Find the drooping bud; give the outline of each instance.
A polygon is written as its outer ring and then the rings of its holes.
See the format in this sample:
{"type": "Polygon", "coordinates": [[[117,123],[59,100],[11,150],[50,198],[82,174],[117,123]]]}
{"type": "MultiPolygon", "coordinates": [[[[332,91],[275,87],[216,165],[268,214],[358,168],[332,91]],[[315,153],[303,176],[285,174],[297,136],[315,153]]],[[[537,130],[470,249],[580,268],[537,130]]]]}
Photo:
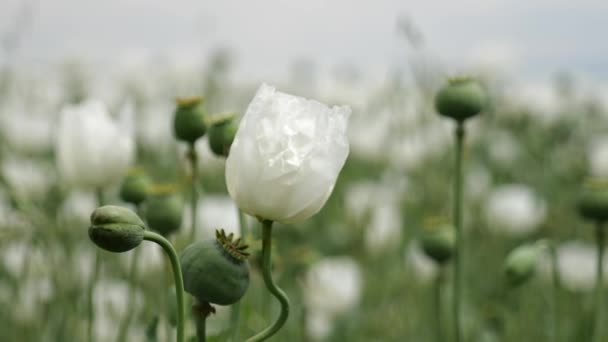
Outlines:
{"type": "Polygon", "coordinates": [[[431,229],[421,238],[421,246],[425,254],[439,264],[444,264],[452,258],[455,248],[455,236],[454,229],[448,225],[441,225],[441,226],[431,229]]]}
{"type": "Polygon", "coordinates": [[[179,98],[176,100],[177,106],[174,117],[174,131],[175,137],[179,140],[193,144],[201,137],[205,134],[206,130],[205,117],[205,112],[202,105],[202,97],[192,97],[190,98],[179,98]]]}
{"type": "Polygon", "coordinates": [[[88,231],[90,239],[98,246],[103,249],[113,252],[125,252],[135,248],[141,243],[144,237],[145,225],[138,215],[126,208],[108,205],[97,208],[91,215],[91,225],[88,231]]]}
{"type": "Polygon", "coordinates": [[[608,180],[598,179],[591,179],[586,181],[579,195],[577,205],[579,213],[583,218],[599,222],[604,222],[608,220],[608,180]]]}
{"type": "Polygon", "coordinates": [[[440,89],[435,98],[435,102],[436,110],[443,116],[449,117],[459,121],[463,121],[478,114],[484,109],[487,100],[485,92],[477,81],[472,78],[466,77],[451,78],[444,87],[440,89]]]}
{"type": "Polygon", "coordinates": [[[535,272],[536,265],[540,254],[540,248],[535,244],[526,244],[516,248],[510,252],[506,259],[504,269],[507,281],[511,286],[516,287],[525,283],[535,272]]]}
{"type": "Polygon", "coordinates": [[[151,196],[146,201],[145,213],[146,221],[150,229],[156,231],[162,235],[167,236],[175,232],[181,227],[184,208],[184,203],[176,185],[158,185],[152,188],[151,196]]]}
{"type": "Polygon", "coordinates": [[[148,196],[150,193],[152,183],[150,179],[142,170],[134,168],[135,169],[131,169],[123,181],[120,190],[120,198],[125,202],[137,205],[141,204],[148,196]]]}
{"type": "Polygon", "coordinates": [[[235,114],[227,114],[215,118],[211,120],[213,122],[209,128],[209,145],[211,150],[218,156],[227,157],[238,128],[238,123],[235,118],[235,114]]]}
{"type": "Polygon", "coordinates": [[[224,230],[216,231],[216,238],[193,243],[184,250],[180,259],[183,273],[185,290],[200,301],[221,305],[231,305],[240,300],[247,290],[249,283],[249,265],[246,259],[249,255],[246,250],[248,246],[242,244],[240,238],[235,240],[232,234],[226,235],[224,230]]]}

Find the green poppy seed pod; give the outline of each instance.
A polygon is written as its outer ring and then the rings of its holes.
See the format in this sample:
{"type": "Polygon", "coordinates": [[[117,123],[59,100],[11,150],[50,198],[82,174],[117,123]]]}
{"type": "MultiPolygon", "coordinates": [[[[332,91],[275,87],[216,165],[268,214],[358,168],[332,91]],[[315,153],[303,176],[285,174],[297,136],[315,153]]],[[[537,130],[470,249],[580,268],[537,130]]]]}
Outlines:
{"type": "Polygon", "coordinates": [[[184,281],[184,289],[200,301],[221,305],[231,305],[240,300],[245,293],[249,285],[249,265],[246,259],[249,255],[246,251],[247,245],[241,245],[240,238],[233,242],[233,234],[226,236],[225,231],[216,231],[216,239],[210,239],[194,243],[187,247],[183,252],[180,259],[184,281]]]}
{"type": "Polygon", "coordinates": [[[205,112],[202,105],[202,97],[193,97],[191,98],[179,98],[176,100],[177,106],[174,117],[174,131],[175,137],[179,140],[193,144],[197,140],[204,135],[206,131],[205,116],[205,112]]]}
{"type": "Polygon", "coordinates": [[[146,200],[145,215],[146,221],[150,229],[156,231],[162,235],[167,236],[177,231],[181,227],[184,208],[184,203],[182,198],[176,187],[172,185],[161,185],[153,188],[150,197],[146,200]]]}
{"type": "Polygon", "coordinates": [[[98,246],[103,249],[113,252],[125,252],[135,248],[142,242],[144,235],[145,225],[138,215],[126,208],[108,205],[97,208],[91,215],[91,225],[88,231],[90,239],[98,246]]]}
{"type": "Polygon", "coordinates": [[[209,146],[213,153],[221,157],[227,157],[238,128],[238,124],[234,117],[234,114],[230,114],[219,118],[209,127],[209,146]]]}
{"type": "Polygon", "coordinates": [[[455,236],[454,231],[451,226],[445,225],[428,232],[421,238],[421,246],[425,254],[439,264],[443,264],[451,259],[454,253],[455,247],[455,236]]]}
{"type": "Polygon", "coordinates": [[[506,259],[504,269],[507,281],[513,287],[519,286],[523,284],[534,274],[537,262],[540,254],[539,247],[536,245],[522,245],[510,252],[506,259]]]}
{"type": "Polygon", "coordinates": [[[149,194],[151,189],[152,183],[149,177],[139,169],[132,169],[127,175],[123,181],[120,190],[120,197],[124,202],[131,203],[135,205],[138,205],[145,201],[149,194]]]}
{"type": "Polygon", "coordinates": [[[578,198],[577,205],[578,212],[583,218],[599,222],[604,222],[608,220],[608,180],[592,179],[587,181],[586,181],[582,188],[578,198]]]}
{"type": "Polygon", "coordinates": [[[487,101],[485,92],[477,81],[471,78],[463,77],[450,79],[444,87],[440,89],[435,98],[435,103],[436,109],[441,115],[452,118],[458,121],[463,121],[480,113],[483,109],[487,101]]]}

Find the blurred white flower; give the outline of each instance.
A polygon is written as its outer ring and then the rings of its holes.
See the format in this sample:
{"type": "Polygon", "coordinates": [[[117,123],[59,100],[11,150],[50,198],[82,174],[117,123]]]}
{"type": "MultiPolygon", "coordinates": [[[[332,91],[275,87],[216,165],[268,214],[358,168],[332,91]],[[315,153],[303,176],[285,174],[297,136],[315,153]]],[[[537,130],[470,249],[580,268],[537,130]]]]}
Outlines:
{"type": "Polygon", "coordinates": [[[135,147],[132,129],[132,111],[122,110],[120,123],[112,119],[104,105],[97,101],[89,101],[79,105],[67,105],[62,109],[55,149],[59,171],[64,181],[74,185],[97,188],[106,186],[119,180],[123,177],[134,158],[135,147]]]}
{"type": "Polygon", "coordinates": [[[415,280],[423,284],[427,284],[433,281],[437,275],[438,269],[436,263],[425,254],[417,241],[411,241],[405,249],[405,265],[415,276],[415,280]]]}
{"type": "Polygon", "coordinates": [[[395,140],[391,147],[390,154],[391,155],[390,162],[397,168],[403,170],[415,169],[430,158],[437,157],[451,147],[453,137],[451,124],[445,120],[437,119],[430,123],[419,125],[410,131],[406,132],[395,140]]]}
{"type": "Polygon", "coordinates": [[[2,261],[6,270],[14,277],[19,277],[23,271],[25,263],[28,259],[28,257],[32,251],[32,249],[28,243],[20,241],[14,241],[2,248],[2,261]]]}
{"type": "Polygon", "coordinates": [[[485,211],[488,229],[497,232],[518,236],[527,234],[535,231],[544,220],[546,213],[546,206],[544,200],[537,195],[533,190],[527,186],[519,184],[501,185],[492,191],[487,201],[485,211]]]}
{"type": "Polygon", "coordinates": [[[173,136],[172,125],[173,119],[172,112],[173,114],[175,103],[168,101],[155,101],[146,105],[143,110],[139,113],[137,129],[137,138],[142,148],[161,153],[166,153],[176,147],[176,142],[173,136]]]}
{"type": "Polygon", "coordinates": [[[532,117],[543,123],[550,124],[559,118],[560,106],[560,100],[553,84],[546,82],[535,83],[530,82],[523,84],[512,85],[512,89],[509,89],[505,92],[510,95],[506,98],[507,103],[513,103],[517,107],[527,110],[531,110],[532,117]]]}
{"type": "Polygon", "coordinates": [[[398,245],[401,239],[402,222],[401,215],[398,205],[379,202],[379,206],[378,204],[371,213],[370,221],[366,228],[364,238],[365,249],[371,254],[375,254],[398,245]]]}
{"type": "Polygon", "coordinates": [[[608,136],[603,136],[601,137],[597,137],[591,141],[587,150],[587,157],[589,165],[589,171],[592,176],[601,177],[608,177],[608,136]]]}
{"type": "Polygon", "coordinates": [[[371,214],[375,207],[380,206],[385,204],[400,203],[402,192],[402,188],[392,185],[368,181],[352,182],[345,192],[344,197],[345,214],[353,218],[357,221],[362,220],[366,215],[371,214]]]}
{"type": "Polygon", "coordinates": [[[53,117],[49,115],[33,114],[28,112],[25,108],[18,107],[3,109],[4,112],[1,121],[0,130],[8,145],[15,151],[26,154],[31,153],[35,154],[47,152],[52,145],[53,131],[53,117]]]}
{"type": "Polygon", "coordinates": [[[3,159],[1,169],[2,175],[9,186],[10,190],[19,197],[29,199],[39,199],[46,195],[48,191],[55,181],[55,173],[52,167],[42,162],[32,159],[11,157],[3,159]]]}
{"type": "MultiPolygon", "coordinates": [[[[557,249],[557,263],[560,276],[560,281],[565,288],[571,291],[592,291],[595,286],[596,276],[597,250],[595,245],[590,244],[579,241],[571,241],[559,245],[557,249]]],[[[540,267],[541,273],[545,279],[551,280],[551,263],[548,255],[545,255],[541,261],[540,267]]],[[[608,273],[608,256],[605,256],[604,263],[604,274],[608,273]]],[[[604,282],[608,284],[608,279],[604,278],[604,282]]]]}
{"type": "Polygon", "coordinates": [[[310,312],[323,312],[330,318],[343,313],[354,308],[358,303],[361,295],[363,284],[362,274],[359,266],[356,261],[349,257],[331,257],[320,260],[310,267],[305,277],[304,284],[304,301],[306,306],[310,312]]]}
{"type": "Polygon", "coordinates": [[[511,167],[519,156],[520,151],[520,147],[519,143],[513,135],[512,133],[505,131],[498,131],[491,134],[491,143],[487,143],[490,160],[500,166],[505,167],[511,167]]]}
{"type": "Polygon", "coordinates": [[[349,148],[346,132],[350,109],[346,107],[329,107],[319,102],[276,91],[273,87],[263,84],[258,90],[242,119],[226,163],[226,179],[228,191],[242,211],[250,215],[284,223],[295,223],[303,221],[319,211],[330,196],[339,173],[345,163],[349,148]]]}
{"type": "Polygon", "coordinates": [[[312,311],[307,313],[306,320],[306,330],[308,337],[315,341],[321,341],[329,337],[332,332],[333,326],[333,322],[334,318],[330,317],[327,313],[323,312],[312,311]]]}
{"type": "Polygon", "coordinates": [[[90,218],[91,214],[98,205],[96,197],[93,193],[79,190],[76,190],[69,193],[60,207],[60,217],[63,223],[71,225],[74,227],[87,227],[90,223],[90,218]]]}
{"type": "Polygon", "coordinates": [[[474,165],[469,166],[464,178],[466,192],[465,194],[468,198],[477,200],[484,196],[489,190],[491,185],[491,177],[487,168],[481,165],[474,165]]]}

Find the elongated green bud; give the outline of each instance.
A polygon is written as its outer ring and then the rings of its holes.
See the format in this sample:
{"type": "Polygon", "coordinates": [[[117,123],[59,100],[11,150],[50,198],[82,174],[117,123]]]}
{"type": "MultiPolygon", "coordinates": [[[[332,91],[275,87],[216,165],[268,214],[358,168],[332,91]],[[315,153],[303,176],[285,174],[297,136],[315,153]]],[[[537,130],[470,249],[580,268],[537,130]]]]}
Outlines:
{"type": "Polygon", "coordinates": [[[590,179],[585,182],[578,197],[577,205],[579,213],[583,218],[594,221],[600,222],[604,222],[608,220],[608,180],[596,179],[590,179]]]}
{"type": "Polygon", "coordinates": [[[249,265],[246,259],[249,255],[246,250],[248,245],[242,245],[240,239],[233,240],[233,234],[228,235],[222,230],[216,232],[216,238],[193,243],[184,250],[180,259],[183,272],[185,290],[200,301],[221,305],[230,305],[239,301],[246,291],[249,285],[249,265]]]}
{"type": "Polygon", "coordinates": [[[144,172],[139,169],[131,169],[123,181],[120,190],[120,195],[121,199],[125,202],[135,204],[133,205],[138,205],[144,201],[149,196],[152,184],[151,180],[144,172]]]}
{"type": "Polygon", "coordinates": [[[536,266],[540,253],[540,248],[536,245],[523,245],[516,248],[510,252],[506,259],[504,269],[507,281],[512,287],[520,286],[530,279],[535,272],[536,266]]]}
{"type": "Polygon", "coordinates": [[[175,137],[179,140],[193,144],[197,140],[204,135],[206,131],[205,116],[205,112],[202,105],[203,101],[201,97],[193,97],[191,98],[179,98],[176,100],[177,106],[174,117],[174,131],[175,137]]]}
{"type": "Polygon", "coordinates": [[[457,77],[449,80],[447,85],[440,89],[435,98],[435,102],[436,110],[443,116],[449,117],[459,121],[463,121],[478,114],[484,109],[487,100],[485,92],[477,81],[471,78],[463,77],[457,77]]]}
{"type": "Polygon", "coordinates": [[[142,242],[144,235],[145,225],[138,215],[126,208],[108,205],[97,208],[91,215],[91,225],[88,231],[90,239],[98,246],[103,249],[113,252],[125,252],[135,248],[142,242]]]}

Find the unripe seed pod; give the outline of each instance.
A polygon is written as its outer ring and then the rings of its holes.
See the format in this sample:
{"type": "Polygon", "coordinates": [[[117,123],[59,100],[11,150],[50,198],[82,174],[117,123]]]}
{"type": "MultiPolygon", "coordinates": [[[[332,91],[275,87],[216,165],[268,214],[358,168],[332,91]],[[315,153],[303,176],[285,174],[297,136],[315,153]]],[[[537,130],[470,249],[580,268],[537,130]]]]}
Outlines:
{"type": "Polygon", "coordinates": [[[167,236],[177,231],[181,227],[184,207],[184,202],[176,187],[171,185],[161,185],[153,188],[151,196],[146,200],[145,213],[146,221],[150,229],[156,231],[162,235],[167,236]]]}
{"type": "Polygon", "coordinates": [[[213,153],[219,156],[227,157],[238,128],[238,124],[234,117],[234,114],[230,114],[216,119],[209,129],[209,145],[213,153]]]}
{"type": "Polygon", "coordinates": [[[120,197],[124,202],[131,203],[135,205],[139,205],[147,198],[149,194],[151,189],[152,183],[150,179],[145,173],[138,169],[131,169],[123,181],[120,190],[120,197]]]}
{"type": "Polygon", "coordinates": [[[577,205],[579,213],[585,219],[601,222],[608,220],[608,181],[606,180],[593,179],[585,182],[580,194],[579,195],[577,205]]]}
{"type": "Polygon", "coordinates": [[[97,208],[91,215],[91,225],[88,231],[90,239],[98,246],[103,249],[113,252],[125,252],[135,248],[142,242],[144,235],[145,225],[138,215],[126,208],[108,205],[97,208]]]}
{"type": "Polygon", "coordinates": [[[249,283],[249,265],[246,259],[249,255],[246,251],[247,245],[241,245],[240,238],[233,242],[233,234],[226,236],[225,231],[216,231],[216,239],[210,239],[194,243],[187,247],[183,252],[180,259],[183,273],[185,290],[200,301],[221,305],[231,305],[240,300],[247,290],[249,283]]]}
{"type": "Polygon", "coordinates": [[[451,259],[454,253],[455,247],[455,236],[454,231],[451,226],[444,225],[426,233],[421,240],[421,246],[426,255],[433,259],[433,260],[439,264],[443,264],[451,259]]]}
{"type": "Polygon", "coordinates": [[[540,253],[538,245],[522,245],[510,252],[506,259],[504,269],[507,280],[510,285],[514,287],[521,285],[527,281],[535,272],[536,265],[540,253]]]}
{"type": "Polygon", "coordinates": [[[175,137],[179,140],[193,144],[197,140],[204,135],[206,131],[205,116],[205,112],[202,106],[202,97],[194,97],[192,98],[179,98],[176,100],[177,106],[174,117],[174,131],[175,137]]]}
{"type": "Polygon", "coordinates": [[[452,118],[458,121],[463,121],[470,117],[477,115],[482,111],[487,101],[485,92],[477,81],[472,78],[460,77],[449,80],[447,85],[440,89],[435,98],[435,102],[436,110],[443,116],[452,118]]]}

